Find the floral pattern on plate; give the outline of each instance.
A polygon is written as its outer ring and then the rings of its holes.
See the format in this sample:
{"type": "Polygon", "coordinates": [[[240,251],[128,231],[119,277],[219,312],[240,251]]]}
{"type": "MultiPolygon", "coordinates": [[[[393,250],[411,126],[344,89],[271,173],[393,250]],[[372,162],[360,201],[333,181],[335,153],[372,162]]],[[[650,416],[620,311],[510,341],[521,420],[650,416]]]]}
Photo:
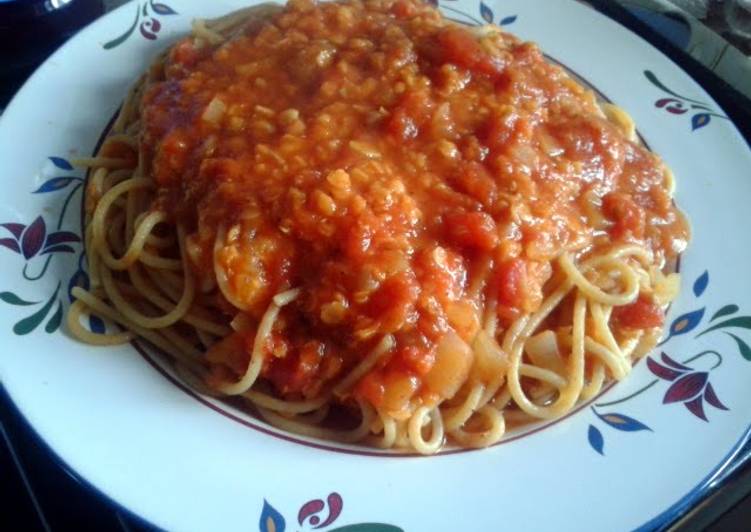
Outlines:
{"type": "MultiPolygon", "coordinates": [[[[624,414],[614,412],[602,413],[597,410],[626,402],[638,396],[662,382],[671,383],[663,395],[662,404],[667,405],[678,403],[684,405],[689,412],[702,421],[709,422],[705,407],[706,403],[719,410],[730,410],[721,400],[710,381],[710,374],[724,362],[720,352],[710,349],[703,350],[680,363],[663,350],[658,358],[653,354],[646,358],[646,367],[656,377],[640,389],[625,397],[611,401],[596,404],[590,408],[600,421],[617,430],[625,432],[652,431],[646,424],[624,414]],[[688,365],[710,356],[714,363],[705,369],[698,369],[688,365]]],[[[695,335],[695,339],[714,331],[722,331],[735,341],[739,354],[746,360],[751,361],[751,349],[744,339],[728,330],[751,329],[751,316],[746,315],[736,316],[740,309],[739,305],[727,304],[716,311],[710,319],[707,327],[695,335]],[[727,318],[718,322],[719,318],[727,318]]],[[[660,349],[674,337],[685,334],[697,328],[702,322],[706,310],[704,306],[683,314],[674,319],[668,330],[668,335],[659,345],[660,349]]],[[[599,454],[604,455],[605,440],[602,432],[595,424],[590,424],[587,433],[588,444],[599,454]]],[[[709,285],[710,274],[706,270],[693,283],[692,292],[696,298],[701,297],[709,285]]]]}

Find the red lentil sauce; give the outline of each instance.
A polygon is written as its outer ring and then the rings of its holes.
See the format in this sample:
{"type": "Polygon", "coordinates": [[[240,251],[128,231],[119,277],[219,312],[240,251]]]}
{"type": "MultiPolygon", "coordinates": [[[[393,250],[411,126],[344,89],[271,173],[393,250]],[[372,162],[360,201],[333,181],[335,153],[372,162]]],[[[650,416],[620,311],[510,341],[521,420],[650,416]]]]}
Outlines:
{"type": "MultiPolygon", "coordinates": [[[[483,296],[497,298],[500,327],[539,307],[555,269],[552,262],[562,251],[595,252],[619,242],[637,242],[654,251],[659,263],[675,257],[686,245],[687,226],[671,199],[662,162],[603,116],[593,94],[544,59],[537,46],[496,30],[483,33],[445,21],[434,7],[411,0],[333,3],[292,0],[281,13],[214,48],[186,39],[171,49],[161,81],[152,85],[144,97],[142,149],[159,190],[156,206],[187,227],[190,267],[208,293],[214,284],[214,245],[219,226],[228,230],[216,258],[231,291],[253,323],[263,314],[275,293],[300,286],[302,296],[283,311],[270,339],[262,375],[283,398],[312,397],[344,376],[386,334],[393,334],[397,344],[391,355],[358,383],[353,394],[393,413],[402,413],[417,399],[429,402],[437,398],[425,377],[434,365],[437,342],[451,330],[469,343],[478,330],[483,296]]],[[[252,327],[229,338],[208,357],[216,364],[217,379],[243,373],[256,332],[252,327]]],[[[649,300],[643,298],[619,315],[623,326],[643,328],[662,324],[663,315],[649,300]]],[[[222,297],[218,296],[230,320],[238,311],[222,297]]]]}

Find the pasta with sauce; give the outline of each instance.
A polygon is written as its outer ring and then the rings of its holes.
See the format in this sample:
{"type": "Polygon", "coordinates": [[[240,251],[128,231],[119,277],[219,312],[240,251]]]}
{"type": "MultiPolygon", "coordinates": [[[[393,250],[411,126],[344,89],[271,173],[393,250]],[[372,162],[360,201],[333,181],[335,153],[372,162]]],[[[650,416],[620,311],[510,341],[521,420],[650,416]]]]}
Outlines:
{"type": "Polygon", "coordinates": [[[277,427],[315,437],[433,454],[447,441],[463,447],[485,447],[500,441],[507,427],[560,416],[599,393],[606,381],[626,378],[634,362],[655,346],[662,330],[665,309],[678,292],[678,274],[668,272],[688,240],[688,226],[672,201],[674,179],[661,160],[638,142],[632,120],[619,108],[604,102],[542,56],[539,49],[491,26],[471,29],[444,19],[433,6],[412,0],[349,0],[327,3],[293,0],[285,7],[261,4],[212,21],[195,21],[192,33],[161,55],[131,90],[95,158],[80,162],[91,167],[86,192],[86,244],[91,287],[76,287],[67,323],[76,337],[93,344],[116,344],[140,338],[168,354],[186,380],[206,393],[241,397],[248,409],[277,427]],[[96,335],[80,324],[85,313],[94,313],[120,326],[96,335]]]}

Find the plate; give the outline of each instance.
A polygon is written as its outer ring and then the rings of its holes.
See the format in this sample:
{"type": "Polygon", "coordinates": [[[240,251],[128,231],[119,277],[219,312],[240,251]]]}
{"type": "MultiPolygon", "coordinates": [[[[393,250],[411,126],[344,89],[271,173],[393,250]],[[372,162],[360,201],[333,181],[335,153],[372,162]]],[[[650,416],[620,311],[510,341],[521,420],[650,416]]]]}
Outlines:
{"type": "Polygon", "coordinates": [[[156,355],[132,347],[98,348],[80,344],[66,333],[63,319],[72,285],[85,279],[80,222],[83,173],[70,166],[71,158],[91,154],[129,86],[156,53],[187,32],[192,18],[217,16],[249,3],[243,0],[140,0],[131,2],[86,28],[59,50],[30,79],[0,118],[0,158],[3,162],[3,198],[0,202],[0,327],[2,383],[25,418],[66,466],[104,495],[153,524],[166,529],[355,530],[428,530],[559,529],[562,523],[576,523],[579,530],[661,528],[672,522],[747,458],[742,448],[749,438],[751,403],[751,277],[747,276],[750,254],[744,221],[751,192],[751,152],[717,103],[671,61],[629,31],[573,0],[547,2],[451,0],[439,3],[446,15],[467,24],[493,22],[526,39],[538,41],[545,53],[632,114],[645,141],[672,166],[678,181],[677,201],[693,223],[693,242],[681,261],[682,293],[669,312],[666,340],[623,381],[563,420],[519,433],[490,449],[419,457],[344,447],[287,435],[214,400],[183,388],[156,355]]]}

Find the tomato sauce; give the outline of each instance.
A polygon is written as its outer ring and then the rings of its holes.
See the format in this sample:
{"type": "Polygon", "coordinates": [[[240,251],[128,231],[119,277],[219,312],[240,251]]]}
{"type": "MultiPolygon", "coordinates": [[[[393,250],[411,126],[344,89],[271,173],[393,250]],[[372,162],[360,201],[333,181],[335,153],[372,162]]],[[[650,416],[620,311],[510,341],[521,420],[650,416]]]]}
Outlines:
{"type": "MultiPolygon", "coordinates": [[[[654,251],[659,263],[672,258],[685,247],[688,228],[673,204],[661,161],[602,114],[593,94],[546,60],[536,46],[499,31],[484,32],[445,22],[433,7],[413,0],[329,3],[292,0],[281,14],[215,48],[186,39],[171,49],[161,80],[151,85],[144,97],[142,150],[160,191],[155,205],[187,228],[190,265],[203,286],[214,286],[214,243],[220,226],[227,232],[215,257],[233,297],[250,317],[258,320],[276,293],[295,286],[302,289],[300,298],[283,311],[269,343],[263,375],[284,397],[311,397],[355,366],[384,334],[393,334],[397,344],[391,355],[359,383],[355,393],[395,413],[411,399],[432,396],[422,379],[434,363],[436,344],[450,330],[469,342],[476,333],[482,300],[469,289],[489,263],[486,292],[497,298],[501,327],[540,306],[545,285],[554,273],[553,259],[565,250],[590,253],[619,242],[637,242],[654,251]]],[[[641,304],[619,318],[633,326],[652,325],[656,318],[641,304]]]]}

